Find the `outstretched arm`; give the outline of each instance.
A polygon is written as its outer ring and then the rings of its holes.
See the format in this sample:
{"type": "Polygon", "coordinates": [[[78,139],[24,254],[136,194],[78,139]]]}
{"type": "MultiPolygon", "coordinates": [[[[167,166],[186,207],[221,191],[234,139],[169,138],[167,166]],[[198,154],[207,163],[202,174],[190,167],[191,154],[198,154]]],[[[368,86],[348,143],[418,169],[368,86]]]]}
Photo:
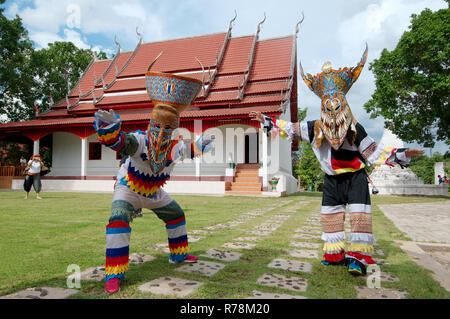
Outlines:
{"type": "Polygon", "coordinates": [[[132,156],[137,150],[139,143],[133,135],[122,132],[120,116],[115,114],[113,110],[108,111],[100,110],[94,114],[94,127],[97,133],[97,140],[104,145],[120,153],[123,157],[128,156],[132,156]]]}
{"type": "Polygon", "coordinates": [[[357,127],[357,138],[356,143],[360,153],[366,161],[373,165],[384,165],[393,166],[397,163],[401,168],[408,167],[412,157],[416,157],[424,154],[424,150],[420,149],[394,148],[388,146],[381,143],[377,143],[369,136],[367,134],[362,126],[358,122],[357,127]]]}
{"type": "Polygon", "coordinates": [[[300,127],[298,122],[294,123],[288,122],[284,120],[275,119],[274,117],[267,116],[259,112],[253,111],[249,113],[249,117],[253,120],[259,121],[261,128],[267,131],[271,131],[273,128],[280,129],[280,137],[286,137],[290,140],[295,140],[293,139],[300,140],[301,138],[300,127]]]}

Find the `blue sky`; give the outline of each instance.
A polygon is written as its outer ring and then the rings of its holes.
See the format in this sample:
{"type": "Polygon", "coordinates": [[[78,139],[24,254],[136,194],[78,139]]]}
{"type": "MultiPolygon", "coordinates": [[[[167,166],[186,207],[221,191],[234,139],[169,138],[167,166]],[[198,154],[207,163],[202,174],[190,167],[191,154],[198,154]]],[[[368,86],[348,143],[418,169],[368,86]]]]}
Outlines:
{"type": "MultiPolygon", "coordinates": [[[[42,48],[55,41],[71,41],[79,47],[105,51],[109,55],[115,54],[117,48],[114,42],[115,36],[124,50],[133,50],[138,41],[137,27],[145,42],[150,42],[201,35],[226,31],[230,20],[234,17],[234,11],[237,10],[237,18],[233,25],[232,36],[238,36],[254,34],[258,23],[263,19],[265,13],[267,18],[261,28],[260,37],[262,39],[291,35],[303,11],[305,19],[299,31],[297,40],[298,48],[297,55],[305,71],[312,74],[318,73],[323,63],[329,59],[335,68],[355,65],[360,59],[367,41],[369,48],[368,61],[361,75],[347,95],[347,99],[354,115],[374,139],[380,141],[385,121],[381,118],[371,120],[362,105],[369,100],[375,89],[373,75],[368,68],[368,64],[379,56],[383,48],[394,49],[403,32],[407,30],[412,13],[419,13],[426,7],[434,11],[448,6],[444,0],[320,0],[316,1],[294,0],[263,1],[259,0],[230,0],[226,1],[206,0],[171,0],[159,1],[132,0],[128,1],[110,0],[18,0],[5,2],[7,16],[12,17],[17,13],[21,18],[37,48],[42,48]]],[[[298,91],[300,108],[308,107],[308,119],[318,119],[320,112],[320,101],[299,78],[298,91]]],[[[444,143],[438,143],[433,150],[444,153],[450,149],[444,143]]],[[[414,143],[405,146],[420,147],[414,143]]]]}

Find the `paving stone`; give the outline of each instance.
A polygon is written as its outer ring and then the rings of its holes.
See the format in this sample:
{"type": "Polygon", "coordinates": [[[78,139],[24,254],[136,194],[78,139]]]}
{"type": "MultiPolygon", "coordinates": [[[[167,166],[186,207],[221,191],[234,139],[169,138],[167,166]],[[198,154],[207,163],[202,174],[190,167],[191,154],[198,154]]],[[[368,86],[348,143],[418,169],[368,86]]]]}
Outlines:
{"type": "Polygon", "coordinates": [[[193,231],[189,231],[188,234],[188,235],[192,234],[196,235],[197,234],[208,235],[206,234],[211,234],[215,233],[211,231],[199,230],[191,230],[193,231]]]}
{"type": "Polygon", "coordinates": [[[176,296],[177,297],[183,297],[191,293],[196,289],[204,284],[201,282],[172,277],[161,277],[146,283],[145,283],[137,288],[142,292],[149,292],[153,294],[176,296]]]}
{"type": "Polygon", "coordinates": [[[191,272],[193,272],[202,274],[207,276],[211,276],[213,275],[225,267],[225,265],[220,263],[219,263],[200,260],[195,263],[192,263],[186,264],[180,267],[175,269],[176,271],[193,273],[191,272]]]}
{"type": "Polygon", "coordinates": [[[238,220],[247,221],[255,218],[257,216],[245,215],[241,215],[241,216],[236,219],[238,220]]]}
{"type": "Polygon", "coordinates": [[[196,242],[202,239],[204,237],[194,236],[188,236],[188,242],[196,242]]]}
{"type": "Polygon", "coordinates": [[[155,248],[164,252],[170,254],[170,249],[169,251],[168,244],[166,243],[158,243],[154,245],[154,249],[155,248]]]}
{"type": "Polygon", "coordinates": [[[259,237],[252,237],[248,236],[246,237],[238,237],[233,239],[233,240],[238,241],[252,241],[252,242],[261,240],[263,238],[259,237]]]}
{"type": "Polygon", "coordinates": [[[288,219],[292,216],[289,214],[277,214],[272,217],[272,218],[284,220],[288,219]]]}
{"type": "Polygon", "coordinates": [[[242,255],[242,253],[218,249],[212,248],[214,249],[210,249],[204,254],[200,255],[200,256],[209,258],[214,259],[226,261],[234,261],[239,260],[242,255]]]}
{"type": "Polygon", "coordinates": [[[310,263],[297,261],[281,259],[275,259],[270,263],[269,263],[268,267],[273,268],[277,268],[289,271],[296,272],[311,272],[312,270],[312,266],[310,263]]]}
{"type": "Polygon", "coordinates": [[[244,223],[244,221],[241,221],[237,220],[235,221],[231,221],[227,223],[229,226],[230,227],[235,227],[239,225],[244,223]]]}
{"type": "Polygon", "coordinates": [[[318,252],[315,250],[307,250],[289,249],[284,249],[287,253],[293,257],[304,258],[318,258],[318,252]]]}
{"type": "Polygon", "coordinates": [[[150,255],[139,253],[132,253],[129,257],[129,262],[133,264],[140,264],[142,263],[151,261],[155,259],[155,257],[150,255]]]}
{"type": "Polygon", "coordinates": [[[80,279],[83,280],[93,280],[100,281],[104,279],[105,271],[105,266],[94,266],[96,267],[91,267],[86,269],[82,272],[80,274],[80,279]]]}
{"type": "Polygon", "coordinates": [[[408,292],[402,289],[375,288],[371,288],[362,286],[355,286],[355,290],[356,289],[358,293],[357,298],[378,299],[405,299],[408,292]]]}
{"type": "MultiPolygon", "coordinates": [[[[387,282],[399,282],[400,280],[397,276],[384,272],[380,272],[380,281],[387,282]]],[[[376,269],[368,267],[367,272],[366,278],[367,277],[375,273],[376,271],[376,269]]]]}
{"type": "Polygon", "coordinates": [[[246,232],[247,234],[263,236],[267,236],[268,235],[272,233],[269,231],[255,230],[251,230],[246,232]]]}
{"type": "Polygon", "coordinates": [[[0,297],[0,299],[63,299],[75,294],[79,293],[79,290],[73,289],[65,289],[57,287],[35,287],[31,288],[27,288],[26,290],[19,291],[5,296],[0,297]]]}
{"type": "Polygon", "coordinates": [[[306,229],[317,230],[322,231],[322,227],[320,226],[303,226],[302,228],[306,229]]]}
{"type": "Polygon", "coordinates": [[[318,248],[322,245],[318,243],[301,242],[291,241],[290,244],[291,246],[305,248],[317,249],[318,248]]]}
{"type": "Polygon", "coordinates": [[[265,231],[273,231],[277,230],[280,226],[281,225],[269,224],[264,224],[266,225],[261,225],[254,227],[256,230],[265,231]]]}
{"type": "Polygon", "coordinates": [[[298,239],[315,240],[320,240],[321,238],[322,237],[318,235],[308,234],[298,233],[293,236],[294,239],[298,239]]]}
{"type": "Polygon", "coordinates": [[[378,266],[379,265],[388,265],[388,264],[385,259],[381,258],[372,258],[378,266]]]}
{"type": "Polygon", "coordinates": [[[254,290],[252,293],[253,293],[253,296],[249,297],[244,298],[246,299],[307,299],[306,297],[302,296],[290,295],[286,294],[266,293],[254,290]]]}
{"type": "Polygon", "coordinates": [[[303,228],[304,227],[300,228],[299,228],[294,231],[297,233],[302,233],[317,234],[321,234],[321,231],[313,229],[303,228]]]}
{"type": "Polygon", "coordinates": [[[227,228],[228,228],[231,226],[227,224],[218,224],[216,225],[205,227],[205,229],[212,230],[227,228]]]}
{"type": "Polygon", "coordinates": [[[253,249],[255,246],[255,244],[239,242],[234,242],[232,243],[226,243],[222,245],[222,247],[236,249],[253,249]]]}
{"type": "Polygon", "coordinates": [[[276,287],[284,289],[288,289],[293,291],[302,292],[306,291],[307,285],[307,279],[298,277],[286,276],[277,274],[269,273],[264,273],[259,279],[258,277],[257,283],[266,286],[276,287]]]}
{"type": "Polygon", "coordinates": [[[259,216],[263,214],[264,214],[264,212],[258,211],[254,211],[252,212],[248,212],[243,215],[255,216],[259,216]]]}

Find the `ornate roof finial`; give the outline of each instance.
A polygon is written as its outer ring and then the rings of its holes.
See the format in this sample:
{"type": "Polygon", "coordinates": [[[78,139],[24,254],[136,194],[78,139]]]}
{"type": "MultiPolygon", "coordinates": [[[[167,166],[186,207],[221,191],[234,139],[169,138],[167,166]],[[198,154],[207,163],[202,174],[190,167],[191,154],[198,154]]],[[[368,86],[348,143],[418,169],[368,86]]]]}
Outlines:
{"type": "Polygon", "coordinates": [[[138,27],[136,27],[136,34],[137,34],[139,38],[139,42],[142,43],[143,42],[143,38],[141,34],[138,29],[138,27]]]}
{"type": "Polygon", "coordinates": [[[205,75],[205,72],[204,67],[200,60],[196,57],[195,58],[200,65],[202,69],[202,86],[201,86],[204,92],[205,75]]]}
{"type": "Polygon", "coordinates": [[[302,17],[300,21],[296,24],[295,31],[296,35],[298,33],[300,24],[302,23],[304,19],[304,14],[302,10],[302,17]]]}
{"type": "Polygon", "coordinates": [[[257,27],[257,34],[259,34],[261,25],[265,22],[266,18],[266,14],[264,11],[264,19],[260,22],[259,23],[257,27]]]}
{"type": "Polygon", "coordinates": [[[236,9],[234,10],[235,14],[234,18],[231,20],[230,19],[229,26],[229,30],[233,29],[232,28],[232,23],[236,20],[237,16],[237,12],[236,9]]]}
{"type": "Polygon", "coordinates": [[[119,42],[117,40],[117,34],[116,36],[115,34],[114,41],[118,48],[118,52],[120,52],[121,48],[121,46],[119,42]]]}
{"type": "Polygon", "coordinates": [[[153,65],[157,60],[163,53],[163,51],[161,51],[158,55],[149,66],[147,70],[147,72],[150,71],[150,70],[153,65]]]}

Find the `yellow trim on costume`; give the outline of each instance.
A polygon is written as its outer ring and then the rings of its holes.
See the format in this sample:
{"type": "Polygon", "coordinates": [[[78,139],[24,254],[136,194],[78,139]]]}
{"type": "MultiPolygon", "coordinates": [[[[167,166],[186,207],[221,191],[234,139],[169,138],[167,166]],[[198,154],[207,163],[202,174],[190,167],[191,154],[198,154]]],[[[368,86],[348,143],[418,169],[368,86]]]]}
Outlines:
{"type": "Polygon", "coordinates": [[[345,241],[340,241],[342,242],[334,243],[325,243],[323,249],[325,251],[333,252],[336,251],[340,251],[344,249],[345,249],[345,241]]]}
{"type": "Polygon", "coordinates": [[[125,263],[127,264],[114,266],[109,266],[105,267],[105,275],[116,275],[118,274],[125,273],[128,267],[128,263],[125,263]]]}
{"type": "Polygon", "coordinates": [[[380,164],[384,164],[386,160],[390,157],[392,150],[392,149],[393,148],[385,147],[382,152],[379,158],[378,159],[377,158],[376,165],[380,164]]]}
{"type": "Polygon", "coordinates": [[[106,144],[109,144],[110,141],[113,141],[118,138],[117,137],[119,134],[121,130],[121,122],[118,129],[110,133],[105,134],[103,135],[99,135],[97,131],[98,140],[99,139],[103,141],[101,142],[106,142],[106,144]]]}
{"type": "Polygon", "coordinates": [[[144,187],[139,187],[132,181],[128,179],[128,175],[125,175],[124,180],[125,181],[127,182],[127,185],[132,192],[138,193],[138,191],[141,195],[146,196],[153,195],[158,189],[162,187],[157,185],[153,186],[149,189],[147,189],[144,187]]]}
{"type": "Polygon", "coordinates": [[[346,173],[351,172],[355,172],[360,170],[366,166],[362,163],[361,164],[360,168],[356,169],[352,168],[347,168],[337,169],[333,170],[338,174],[346,173]]]}
{"type": "Polygon", "coordinates": [[[351,243],[349,246],[348,250],[350,251],[357,252],[363,252],[372,253],[374,252],[374,248],[373,245],[358,243],[351,243]]]}
{"type": "Polygon", "coordinates": [[[180,247],[173,249],[169,249],[172,254],[184,254],[189,252],[189,246],[183,246],[185,247],[180,247]]]}

